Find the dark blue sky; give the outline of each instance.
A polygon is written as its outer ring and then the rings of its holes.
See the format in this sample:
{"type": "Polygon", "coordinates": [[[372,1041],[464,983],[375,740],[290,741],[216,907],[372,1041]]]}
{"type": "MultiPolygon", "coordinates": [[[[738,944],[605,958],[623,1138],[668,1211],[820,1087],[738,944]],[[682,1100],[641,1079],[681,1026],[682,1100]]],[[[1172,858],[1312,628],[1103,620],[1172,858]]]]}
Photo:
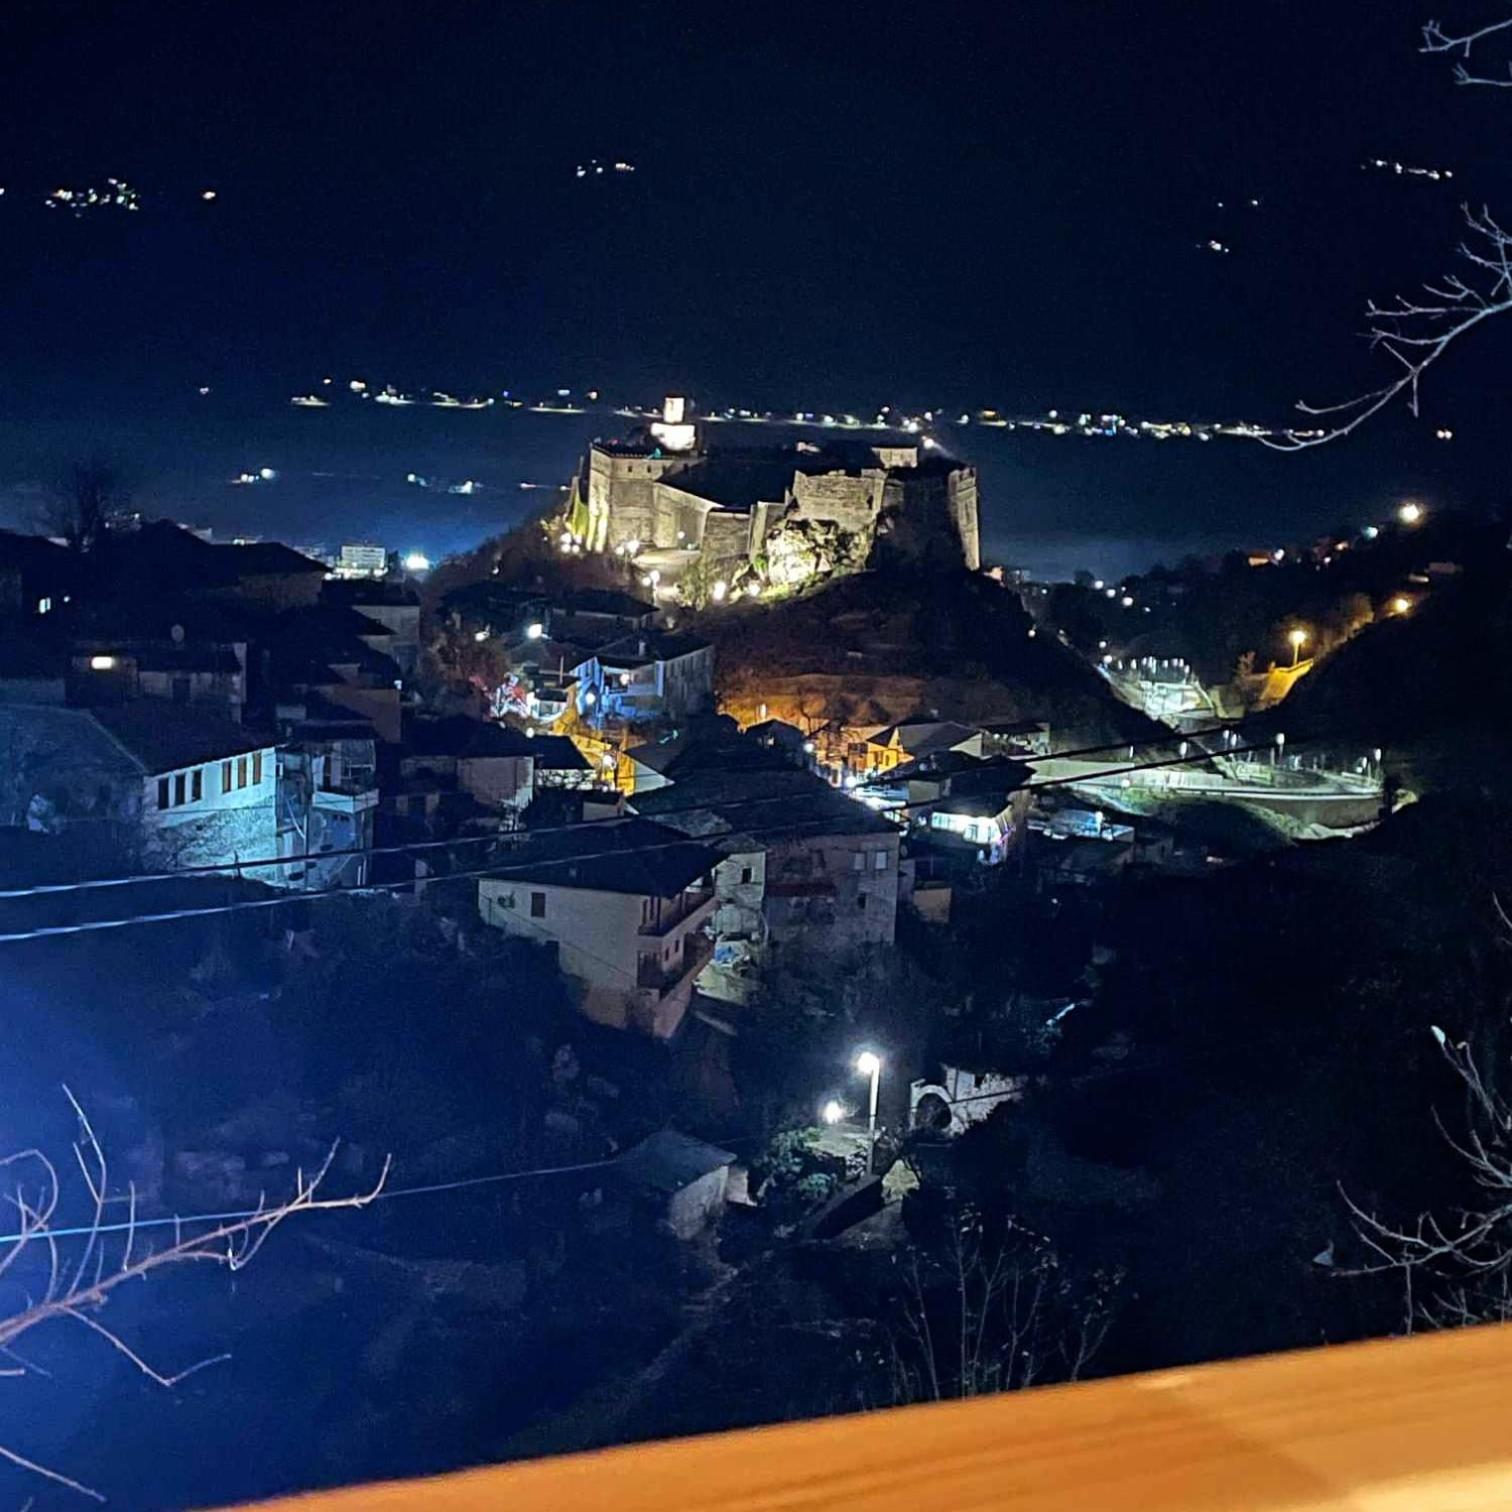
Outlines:
{"type": "MultiPolygon", "coordinates": [[[[1341,396],[1380,378],[1357,335],[1363,302],[1439,272],[1456,239],[1459,199],[1512,200],[1505,159],[1512,102],[1454,87],[1444,63],[1415,53],[1421,6],[1402,0],[1271,0],[1242,6],[1187,0],[1001,0],[979,5],[844,4],[721,8],[560,4],[368,4],[12,5],[0,69],[0,412],[26,439],[0,466],[12,484],[26,454],[77,446],[81,415],[113,438],[138,422],[157,436],[200,383],[253,417],[325,373],[452,387],[598,387],[642,399],[673,387],[719,402],[852,406],[883,401],[1283,418],[1296,396],[1341,396]],[[142,211],[68,216],[40,208],[47,190],[115,173],[141,188],[142,211]],[[1360,172],[1375,155],[1455,169],[1453,186],[1360,172]],[[634,161],[634,176],[580,182],[573,166],[591,157],[634,161]],[[1197,250],[1211,236],[1233,247],[1224,257],[1197,250]]],[[[1125,448],[1080,452],[1070,493],[1051,483],[1070,528],[1102,529],[1099,500],[1119,498],[1118,532],[1163,540],[1205,511],[1256,530],[1294,477],[1308,517],[1377,487],[1392,469],[1475,499],[1497,489],[1507,334],[1490,329],[1433,380],[1427,424],[1453,424],[1456,442],[1435,447],[1390,424],[1351,443],[1356,459],[1285,470],[1239,462],[1194,495],[1191,465],[1173,467],[1169,491],[1125,448]]],[[[199,445],[187,405],[182,445],[199,445]]]]}

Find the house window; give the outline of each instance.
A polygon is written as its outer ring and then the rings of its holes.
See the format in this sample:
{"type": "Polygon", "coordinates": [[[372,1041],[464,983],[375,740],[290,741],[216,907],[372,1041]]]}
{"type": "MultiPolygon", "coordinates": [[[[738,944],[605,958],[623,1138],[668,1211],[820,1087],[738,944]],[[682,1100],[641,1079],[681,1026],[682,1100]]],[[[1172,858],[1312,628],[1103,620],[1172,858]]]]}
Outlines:
{"type": "Polygon", "coordinates": [[[37,601],[37,614],[45,614],[51,611],[53,607],[52,597],[44,596],[37,601]]]}
{"type": "Polygon", "coordinates": [[[167,810],[170,806],[170,783],[167,777],[158,778],[157,787],[157,806],[159,810],[167,810]]]}
{"type": "Polygon", "coordinates": [[[865,859],[865,852],[857,852],[853,853],[852,862],[852,869],[857,872],[864,870],[866,862],[865,859]]]}
{"type": "Polygon", "coordinates": [[[252,783],[259,786],[262,781],[263,758],[261,751],[252,754],[252,783]]]}
{"type": "Polygon", "coordinates": [[[238,790],[245,788],[248,778],[248,765],[246,756],[237,757],[236,768],[236,786],[238,790]]]}
{"type": "Polygon", "coordinates": [[[873,864],[874,871],[879,872],[885,872],[888,868],[889,860],[887,851],[880,850],[874,853],[873,864]]]}
{"type": "Polygon", "coordinates": [[[221,763],[221,793],[229,793],[232,789],[232,761],[226,760],[221,763]]]}
{"type": "Polygon", "coordinates": [[[197,802],[203,799],[203,769],[194,769],[191,774],[191,800],[197,802]]]}
{"type": "Polygon", "coordinates": [[[753,868],[749,866],[741,868],[740,877],[740,881],[742,885],[749,884],[753,881],[753,868]]]}
{"type": "Polygon", "coordinates": [[[544,892],[533,891],[530,895],[530,917],[534,919],[544,918],[546,914],[546,896],[544,892]]]}
{"type": "Polygon", "coordinates": [[[172,681],[171,688],[171,697],[173,702],[179,704],[186,704],[190,702],[192,684],[189,676],[175,676],[172,681]]]}
{"type": "Polygon", "coordinates": [[[863,911],[866,909],[868,901],[868,895],[864,893],[858,895],[857,902],[858,909],[863,911]]]}
{"type": "Polygon", "coordinates": [[[174,776],[174,802],[175,806],[181,805],[187,801],[187,773],[180,772],[174,776]]]}

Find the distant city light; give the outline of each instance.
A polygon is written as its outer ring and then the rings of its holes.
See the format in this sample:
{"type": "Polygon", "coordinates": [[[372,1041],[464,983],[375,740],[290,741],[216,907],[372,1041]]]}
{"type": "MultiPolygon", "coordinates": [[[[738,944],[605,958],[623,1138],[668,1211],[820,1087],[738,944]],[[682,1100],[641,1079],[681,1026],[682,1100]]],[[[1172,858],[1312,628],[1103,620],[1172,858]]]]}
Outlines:
{"type": "Polygon", "coordinates": [[[1415,501],[1407,501],[1402,504],[1397,512],[1397,518],[1404,525],[1412,526],[1421,522],[1425,513],[1423,506],[1415,501]]]}
{"type": "Polygon", "coordinates": [[[845,1114],[844,1106],[836,1099],[830,1099],[822,1105],[821,1116],[825,1124],[833,1126],[843,1121],[845,1114]]]}
{"type": "Polygon", "coordinates": [[[1362,535],[1369,540],[1374,540],[1380,535],[1379,528],[1372,524],[1363,528],[1362,535]]]}
{"type": "Polygon", "coordinates": [[[1120,600],[1121,606],[1125,608],[1129,608],[1134,606],[1135,601],[1130,595],[1124,595],[1120,600]]]}
{"type": "Polygon", "coordinates": [[[91,656],[89,661],[90,670],[105,671],[115,669],[117,662],[116,656],[105,654],[91,656]]]}
{"type": "Polygon", "coordinates": [[[544,635],[544,627],[542,623],[538,622],[533,622],[526,626],[525,634],[527,639],[532,640],[538,640],[544,635]]]}
{"type": "Polygon", "coordinates": [[[474,632],[473,640],[480,643],[486,641],[488,637],[488,631],[483,629],[474,632]]]}
{"type": "Polygon", "coordinates": [[[405,555],[402,564],[406,572],[424,572],[429,570],[431,566],[430,559],[424,554],[416,550],[405,555]]]}
{"type": "Polygon", "coordinates": [[[1093,587],[1095,590],[1102,591],[1105,587],[1105,583],[1103,579],[1098,579],[1093,582],[1093,587]]]}
{"type": "Polygon", "coordinates": [[[352,379],[348,385],[350,391],[361,394],[367,390],[367,384],[364,380],[352,379]]]}
{"type": "Polygon", "coordinates": [[[1405,615],[1410,612],[1412,605],[1411,601],[1406,595],[1397,595],[1391,601],[1391,610],[1398,615],[1405,615]]]}
{"type": "Polygon", "coordinates": [[[202,192],[200,197],[204,201],[209,202],[215,200],[217,196],[217,191],[213,189],[207,189],[202,192]]]}
{"type": "Polygon", "coordinates": [[[258,475],[261,480],[266,481],[271,481],[277,477],[275,469],[265,466],[259,469],[258,475]]]}

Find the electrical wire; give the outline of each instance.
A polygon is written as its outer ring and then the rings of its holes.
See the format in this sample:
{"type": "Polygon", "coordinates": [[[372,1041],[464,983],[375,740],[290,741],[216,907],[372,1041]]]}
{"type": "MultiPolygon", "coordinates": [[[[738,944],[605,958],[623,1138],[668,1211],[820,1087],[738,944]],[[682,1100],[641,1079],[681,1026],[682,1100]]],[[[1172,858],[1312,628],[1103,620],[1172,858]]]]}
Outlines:
{"type": "MultiPolygon", "coordinates": [[[[12,1246],[29,1239],[35,1241],[141,1231],[150,1228],[233,1222],[275,1214],[279,1208],[265,1205],[260,1208],[169,1216],[50,1229],[28,1235],[16,1234],[0,1235],[0,1246],[12,1246]]],[[[554,1166],[546,1166],[397,1188],[385,1187],[359,1204],[363,1207],[394,1198],[430,1195],[530,1179],[537,1179],[612,1167],[620,1163],[628,1152],[623,1151],[614,1155],[594,1160],[554,1166]]],[[[719,1139],[718,1146],[749,1142],[757,1136],[738,1136],[731,1139],[719,1139]]]]}
{"type": "MultiPolygon", "coordinates": [[[[173,881],[196,876],[239,876],[244,872],[287,866],[307,859],[332,860],[400,854],[497,842],[512,832],[505,831],[478,836],[396,843],[384,846],[355,846],[301,855],[267,857],[224,863],[198,865],[157,872],[125,873],[61,883],[36,884],[17,888],[0,888],[0,901],[32,896],[55,895],[173,881]]],[[[1123,741],[1056,752],[1028,759],[1043,761],[1093,755],[1128,747],[1138,749],[1162,743],[1168,738],[1192,740],[1222,733],[1230,726],[1219,725],[1183,736],[1155,737],[1140,741],[1123,741]]],[[[619,815],[602,819],[530,829],[524,833],[533,838],[569,830],[580,832],[586,827],[624,822],[619,815]]],[[[791,794],[742,801],[752,805],[790,802],[791,794]]],[[[708,807],[706,803],[662,810],[662,815],[673,815],[708,807]]]]}
{"type": "MultiPolygon", "coordinates": [[[[429,883],[506,876],[523,871],[535,873],[574,866],[588,860],[632,855],[702,844],[700,838],[681,834],[671,840],[580,853],[559,858],[539,858],[513,863],[497,860],[486,865],[431,877],[284,893],[271,898],[243,899],[228,903],[132,914],[104,920],[96,920],[0,933],[0,945],[47,938],[99,932],[135,925],[223,915],[243,911],[281,907],[339,897],[386,894],[429,883]]],[[[1103,777],[1212,760],[1214,753],[1203,753],[1030,783],[1018,791],[1036,791],[1067,786],[1076,786],[1103,777]]],[[[764,837],[803,831],[824,835],[830,821],[823,818],[763,827],[764,837]]],[[[1232,756],[1273,749],[1268,743],[1236,747],[1224,754],[1232,756]]],[[[934,799],[896,806],[893,811],[933,805],[934,799]]],[[[749,804],[792,800],[790,794],[779,799],[747,800],[749,804]]],[[[741,807],[738,801],[717,806],[729,810],[741,807]]],[[[557,827],[581,832],[585,825],[557,827]]]]}
{"type": "MultiPolygon", "coordinates": [[[[313,859],[324,861],[363,858],[501,843],[518,833],[531,840],[554,834],[625,823],[625,816],[612,816],[601,819],[534,828],[518,832],[505,831],[476,836],[404,842],[381,846],[357,846],[310,853],[184,867],[168,871],[126,874],[59,883],[44,883],[0,889],[0,901],[40,896],[60,895],[211,876],[241,878],[243,873],[287,866],[313,859]]],[[[1074,758],[1127,747],[1135,749],[1163,743],[1165,737],[1133,742],[1121,742],[1068,750],[1030,759],[1040,761],[1074,758]]],[[[737,799],[716,806],[750,808],[791,803],[793,795],[783,794],[765,798],[737,799]]],[[[645,817],[658,820],[715,806],[705,801],[667,809],[645,817]]],[[[1210,759],[1214,755],[1236,755],[1235,751],[1216,753],[1201,752],[1186,758],[1172,757],[1153,766],[1210,759]]],[[[1226,731],[1229,726],[1217,726],[1180,737],[1191,741],[1226,731]]],[[[930,800],[894,805],[894,811],[927,805],[930,800]]],[[[1028,788],[1058,784],[1064,779],[1052,779],[1024,785],[1028,788]]]]}

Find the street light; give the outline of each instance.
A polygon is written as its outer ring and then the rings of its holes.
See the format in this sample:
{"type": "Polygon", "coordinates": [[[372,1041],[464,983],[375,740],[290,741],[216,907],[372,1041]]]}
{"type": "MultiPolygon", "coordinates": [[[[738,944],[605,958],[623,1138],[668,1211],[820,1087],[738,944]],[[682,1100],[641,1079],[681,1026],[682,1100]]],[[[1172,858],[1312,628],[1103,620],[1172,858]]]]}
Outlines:
{"type": "Polygon", "coordinates": [[[868,1109],[868,1174],[872,1174],[874,1169],[880,1074],[883,1065],[880,1056],[869,1050],[858,1053],[855,1063],[857,1073],[870,1078],[868,1109]]]}
{"type": "Polygon", "coordinates": [[[1425,512],[1422,505],[1413,501],[1403,502],[1396,514],[1403,525],[1414,526],[1421,522],[1425,512]]]}
{"type": "Polygon", "coordinates": [[[1288,634],[1287,638],[1293,650],[1293,660],[1292,665],[1294,669],[1298,664],[1301,647],[1305,644],[1308,638],[1306,631],[1300,628],[1294,628],[1288,634]]]}
{"type": "Polygon", "coordinates": [[[1406,595],[1396,595],[1391,602],[1391,610],[1398,615],[1406,615],[1411,609],[1411,601],[1406,595]]]}

